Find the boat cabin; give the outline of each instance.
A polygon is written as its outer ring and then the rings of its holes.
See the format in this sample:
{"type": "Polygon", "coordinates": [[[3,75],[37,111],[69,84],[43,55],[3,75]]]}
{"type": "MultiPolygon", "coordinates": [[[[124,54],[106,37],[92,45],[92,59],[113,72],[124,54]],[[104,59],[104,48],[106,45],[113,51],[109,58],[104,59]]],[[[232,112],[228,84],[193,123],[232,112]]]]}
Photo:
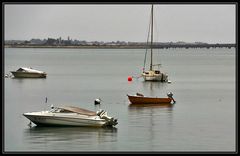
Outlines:
{"type": "Polygon", "coordinates": [[[151,72],[151,74],[155,73],[153,74],[160,74],[161,73],[160,70],[155,70],[151,71],[144,71],[143,73],[147,74],[148,76],[151,72]]]}

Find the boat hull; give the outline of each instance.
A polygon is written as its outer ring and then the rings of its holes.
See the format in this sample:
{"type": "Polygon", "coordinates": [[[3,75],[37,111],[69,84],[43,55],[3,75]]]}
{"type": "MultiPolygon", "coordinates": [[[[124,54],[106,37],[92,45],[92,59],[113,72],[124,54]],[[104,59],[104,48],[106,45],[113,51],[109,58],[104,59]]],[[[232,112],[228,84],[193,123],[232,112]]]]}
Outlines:
{"type": "Polygon", "coordinates": [[[135,108],[142,107],[140,108],[145,107],[160,108],[170,108],[174,106],[172,103],[161,103],[159,104],[129,104],[129,108],[135,108]]]}
{"type": "Polygon", "coordinates": [[[87,117],[81,118],[83,117],[72,117],[62,116],[58,116],[54,114],[50,115],[42,115],[30,113],[24,113],[23,115],[35,124],[39,126],[44,126],[42,125],[49,126],[85,126],[96,127],[100,127],[104,126],[105,122],[105,121],[101,119],[97,119],[96,120],[97,116],[87,117]]]}
{"type": "Polygon", "coordinates": [[[21,72],[11,71],[11,72],[14,76],[16,78],[46,78],[46,75],[48,74],[44,73],[35,73],[25,72],[21,72]]]}
{"type": "Polygon", "coordinates": [[[131,103],[132,104],[164,104],[169,103],[167,104],[171,103],[172,99],[170,98],[164,98],[152,97],[136,96],[127,95],[129,100],[131,103]]]}

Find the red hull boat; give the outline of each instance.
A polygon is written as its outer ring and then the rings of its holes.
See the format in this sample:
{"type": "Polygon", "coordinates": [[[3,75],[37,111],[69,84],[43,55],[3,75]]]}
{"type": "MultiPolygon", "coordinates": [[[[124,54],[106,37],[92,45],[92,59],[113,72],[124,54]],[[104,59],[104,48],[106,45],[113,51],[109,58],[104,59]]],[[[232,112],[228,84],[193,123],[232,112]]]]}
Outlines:
{"type": "Polygon", "coordinates": [[[128,98],[132,105],[133,104],[158,104],[165,103],[163,104],[170,103],[173,101],[174,104],[175,102],[175,101],[172,96],[172,93],[168,93],[168,97],[164,98],[154,97],[147,97],[141,94],[137,93],[136,95],[128,95],[127,93],[128,98]]]}

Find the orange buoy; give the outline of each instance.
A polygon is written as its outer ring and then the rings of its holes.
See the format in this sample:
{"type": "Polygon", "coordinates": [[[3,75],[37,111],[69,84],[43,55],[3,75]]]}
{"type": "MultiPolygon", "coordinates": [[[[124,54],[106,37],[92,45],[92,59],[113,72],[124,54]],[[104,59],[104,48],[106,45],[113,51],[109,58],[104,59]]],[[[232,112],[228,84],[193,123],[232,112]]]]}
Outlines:
{"type": "Polygon", "coordinates": [[[128,78],[128,81],[132,81],[132,77],[130,75],[128,78]]]}

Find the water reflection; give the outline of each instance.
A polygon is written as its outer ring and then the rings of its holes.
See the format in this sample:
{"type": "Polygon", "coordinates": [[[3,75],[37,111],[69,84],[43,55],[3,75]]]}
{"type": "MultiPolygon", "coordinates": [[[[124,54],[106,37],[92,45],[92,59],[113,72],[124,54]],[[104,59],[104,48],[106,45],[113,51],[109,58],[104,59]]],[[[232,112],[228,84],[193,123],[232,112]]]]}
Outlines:
{"type": "Polygon", "coordinates": [[[27,80],[25,81],[30,80],[41,80],[42,81],[47,79],[45,78],[38,78],[24,77],[11,77],[12,80],[17,80],[22,81],[27,80]]]}
{"type": "Polygon", "coordinates": [[[31,84],[31,82],[38,83],[46,83],[46,78],[17,78],[13,77],[10,79],[14,80],[12,82],[16,84],[26,84],[30,82],[31,84]]]}
{"type": "Polygon", "coordinates": [[[161,104],[130,104],[129,107],[131,109],[141,109],[142,108],[143,110],[144,106],[146,109],[146,107],[151,108],[165,108],[172,109],[174,106],[174,104],[168,103],[161,103],[163,104],[159,103],[161,104]]]}
{"type": "Polygon", "coordinates": [[[106,142],[117,142],[117,128],[113,127],[102,128],[80,127],[43,127],[35,126],[25,129],[24,134],[24,139],[29,145],[32,144],[31,146],[35,144],[37,150],[47,150],[48,148],[49,147],[45,145],[50,145],[52,146],[48,149],[55,150],[59,150],[59,147],[63,148],[63,143],[65,146],[69,146],[69,150],[89,150],[89,147],[95,145],[106,142]],[[81,147],[80,149],[78,148],[81,147]]]}
{"type": "Polygon", "coordinates": [[[167,83],[163,83],[155,81],[144,81],[142,82],[143,90],[148,91],[149,91],[150,96],[152,96],[159,95],[160,93],[160,91],[162,91],[166,90],[168,84],[167,83]]]}
{"type": "Polygon", "coordinates": [[[137,141],[144,140],[146,140],[140,144],[143,146],[148,147],[150,151],[151,150],[156,142],[159,142],[159,135],[169,133],[173,128],[173,109],[174,105],[172,104],[130,104],[128,108],[128,116],[129,120],[130,130],[129,136],[133,136],[136,138],[132,138],[137,141]]]}
{"type": "Polygon", "coordinates": [[[150,90],[162,88],[166,88],[168,84],[166,83],[164,83],[156,81],[143,81],[142,84],[145,89],[150,89],[150,90]]]}

